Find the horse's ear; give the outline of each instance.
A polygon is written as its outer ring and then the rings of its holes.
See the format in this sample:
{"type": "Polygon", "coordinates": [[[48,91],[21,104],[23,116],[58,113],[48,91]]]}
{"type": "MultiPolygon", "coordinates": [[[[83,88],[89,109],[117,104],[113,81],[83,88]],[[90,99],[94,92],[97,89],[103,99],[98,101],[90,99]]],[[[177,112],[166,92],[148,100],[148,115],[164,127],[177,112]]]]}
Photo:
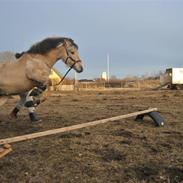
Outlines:
{"type": "Polygon", "coordinates": [[[67,41],[64,39],[63,45],[66,47],[67,47],[67,41]]]}
{"type": "Polygon", "coordinates": [[[58,48],[64,46],[64,43],[60,43],[57,47],[58,48]]]}
{"type": "Polygon", "coordinates": [[[67,43],[65,39],[64,41],[57,46],[58,47],[62,47],[63,46],[67,47],[67,43]]]}

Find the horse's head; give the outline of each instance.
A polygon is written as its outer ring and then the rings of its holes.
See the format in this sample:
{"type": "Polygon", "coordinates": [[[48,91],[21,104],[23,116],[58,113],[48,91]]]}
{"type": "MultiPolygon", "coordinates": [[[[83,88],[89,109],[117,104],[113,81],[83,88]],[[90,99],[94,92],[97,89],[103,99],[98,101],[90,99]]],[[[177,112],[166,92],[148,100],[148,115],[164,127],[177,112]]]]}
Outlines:
{"type": "Polygon", "coordinates": [[[60,43],[57,47],[58,49],[62,49],[63,50],[59,53],[61,54],[60,57],[68,67],[73,68],[76,72],[81,73],[83,71],[83,67],[82,62],[80,58],[78,50],[78,46],[76,45],[72,39],[65,38],[63,43],[60,43]]]}
{"type": "MultiPolygon", "coordinates": [[[[82,61],[81,60],[78,51],[78,47],[74,42],[73,40],[69,38],[57,37],[49,37],[51,38],[47,38],[37,43],[30,47],[31,48],[27,51],[25,53],[38,55],[43,55],[50,58],[46,59],[50,62],[46,64],[50,66],[50,69],[55,63],[57,61],[60,59],[64,61],[64,62],[68,67],[73,68],[77,72],[79,73],[83,71],[82,61]]],[[[16,54],[16,58],[19,58],[24,54],[24,52],[20,54],[16,54]]]]}

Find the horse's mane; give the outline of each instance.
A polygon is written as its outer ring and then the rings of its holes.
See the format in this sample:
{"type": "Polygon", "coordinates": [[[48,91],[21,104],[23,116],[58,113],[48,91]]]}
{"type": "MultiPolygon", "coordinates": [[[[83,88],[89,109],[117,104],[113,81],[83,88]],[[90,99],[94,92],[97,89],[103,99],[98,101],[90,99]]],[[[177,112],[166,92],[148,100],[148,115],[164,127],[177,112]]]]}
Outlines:
{"type": "Polygon", "coordinates": [[[78,49],[78,45],[70,38],[62,37],[49,37],[51,38],[47,38],[31,46],[29,50],[25,52],[20,53],[16,53],[16,58],[20,58],[24,53],[41,54],[45,54],[49,52],[51,50],[55,48],[60,44],[64,42],[64,40],[69,41],[72,45],[78,49]]]}
{"type": "Polygon", "coordinates": [[[28,53],[43,54],[47,53],[52,49],[56,48],[59,44],[64,42],[64,40],[67,40],[68,41],[78,49],[78,47],[74,42],[73,40],[69,38],[59,37],[56,37],[52,38],[47,38],[37,43],[30,47],[30,49],[26,52],[28,53]]]}

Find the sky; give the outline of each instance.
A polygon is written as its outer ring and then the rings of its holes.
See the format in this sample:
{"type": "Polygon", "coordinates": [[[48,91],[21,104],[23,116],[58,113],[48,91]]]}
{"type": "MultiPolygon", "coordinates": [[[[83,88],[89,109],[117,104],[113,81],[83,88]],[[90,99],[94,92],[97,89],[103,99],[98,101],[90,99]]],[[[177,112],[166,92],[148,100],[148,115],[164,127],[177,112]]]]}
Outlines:
{"type": "MultiPolygon", "coordinates": [[[[79,53],[84,63],[84,72],[77,75],[81,79],[91,79],[99,77],[103,71],[107,71],[107,54],[109,54],[110,68],[110,76],[114,75],[120,78],[128,76],[133,76],[152,75],[171,67],[183,67],[183,0],[0,0],[0,51],[6,51],[21,52],[26,50],[33,44],[47,37],[53,36],[68,37],[72,38],[79,46],[79,53]]],[[[63,63],[59,62],[55,66],[60,72],[64,73],[67,69],[63,63]]],[[[69,76],[71,77],[75,74],[72,72],[69,76]]]]}

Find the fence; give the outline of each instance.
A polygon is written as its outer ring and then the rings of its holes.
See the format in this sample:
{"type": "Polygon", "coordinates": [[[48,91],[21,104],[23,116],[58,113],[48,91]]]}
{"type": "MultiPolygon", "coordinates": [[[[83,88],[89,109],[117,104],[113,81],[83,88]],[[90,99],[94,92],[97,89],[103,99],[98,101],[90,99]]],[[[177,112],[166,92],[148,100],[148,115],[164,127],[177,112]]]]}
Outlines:
{"type": "Polygon", "coordinates": [[[108,89],[112,89],[129,88],[138,88],[136,89],[154,88],[158,86],[159,86],[159,80],[155,80],[151,79],[153,80],[143,80],[125,81],[125,80],[114,82],[115,81],[105,82],[101,81],[101,82],[92,81],[88,82],[78,82],[75,84],[68,83],[64,83],[60,85],[54,86],[50,86],[49,89],[51,91],[71,91],[76,89],[77,90],[102,90],[107,88],[108,89]]]}

